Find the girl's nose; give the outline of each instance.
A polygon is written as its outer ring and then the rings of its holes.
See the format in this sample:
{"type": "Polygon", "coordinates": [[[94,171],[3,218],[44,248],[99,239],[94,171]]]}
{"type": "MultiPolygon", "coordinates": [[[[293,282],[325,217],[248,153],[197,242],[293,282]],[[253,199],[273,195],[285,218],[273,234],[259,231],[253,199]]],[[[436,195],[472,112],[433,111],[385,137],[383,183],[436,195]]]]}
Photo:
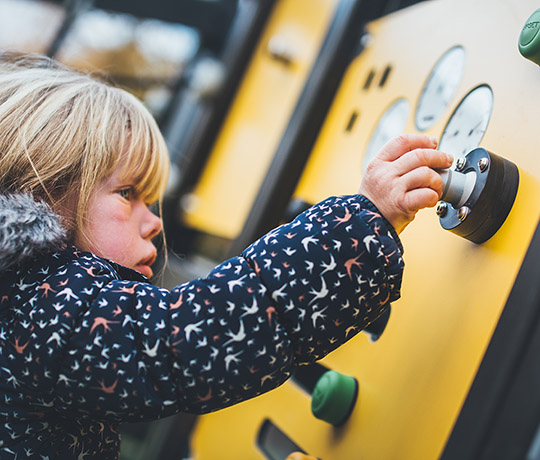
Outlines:
{"type": "Polygon", "coordinates": [[[159,217],[150,210],[146,204],[143,204],[144,208],[143,213],[143,218],[141,222],[141,234],[142,238],[147,239],[151,239],[158,235],[162,229],[162,221],[160,217],[159,217]]]}

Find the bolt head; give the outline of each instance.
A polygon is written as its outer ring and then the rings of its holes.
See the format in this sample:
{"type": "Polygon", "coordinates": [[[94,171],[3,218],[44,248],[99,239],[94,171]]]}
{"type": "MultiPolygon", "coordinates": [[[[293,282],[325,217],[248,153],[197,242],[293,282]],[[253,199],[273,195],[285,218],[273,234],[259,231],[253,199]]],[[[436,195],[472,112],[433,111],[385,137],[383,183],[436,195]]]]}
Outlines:
{"type": "Polygon", "coordinates": [[[461,157],[456,159],[455,168],[458,171],[462,171],[460,170],[464,169],[466,162],[465,158],[461,157]]]}
{"type": "Polygon", "coordinates": [[[440,217],[442,217],[446,214],[448,207],[447,203],[444,201],[439,201],[436,208],[436,214],[440,217]]]}
{"type": "Polygon", "coordinates": [[[458,219],[462,222],[465,220],[470,213],[472,211],[466,206],[462,206],[462,207],[458,209],[457,214],[458,219]]]}
{"type": "Polygon", "coordinates": [[[489,164],[489,159],[486,157],[482,157],[478,162],[478,167],[481,173],[482,172],[483,172],[488,168],[489,164]]]}

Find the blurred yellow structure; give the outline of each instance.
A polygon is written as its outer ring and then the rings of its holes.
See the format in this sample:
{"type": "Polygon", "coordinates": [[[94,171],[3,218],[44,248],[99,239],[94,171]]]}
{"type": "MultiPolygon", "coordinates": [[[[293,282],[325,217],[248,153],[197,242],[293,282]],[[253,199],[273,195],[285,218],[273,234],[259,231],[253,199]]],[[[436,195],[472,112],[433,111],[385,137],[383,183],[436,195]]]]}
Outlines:
{"type": "Polygon", "coordinates": [[[327,32],[338,1],[334,0],[283,0],[277,3],[257,46],[253,57],[217,138],[207,164],[190,198],[184,217],[186,223],[197,230],[230,239],[236,238],[240,232],[260,186],[299,98],[327,32]]]}

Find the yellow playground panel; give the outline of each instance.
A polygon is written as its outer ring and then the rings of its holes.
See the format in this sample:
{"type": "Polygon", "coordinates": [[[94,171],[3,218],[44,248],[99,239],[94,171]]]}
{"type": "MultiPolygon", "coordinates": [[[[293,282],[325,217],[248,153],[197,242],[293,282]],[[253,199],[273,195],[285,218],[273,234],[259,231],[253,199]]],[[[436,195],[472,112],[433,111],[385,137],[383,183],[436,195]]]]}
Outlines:
{"type": "Polygon", "coordinates": [[[343,79],[295,193],[295,197],[313,203],[331,195],[356,192],[367,160],[383,141],[402,132],[421,132],[439,139],[441,147],[458,158],[479,146],[516,164],[519,169],[519,187],[513,208],[499,231],[485,243],[477,244],[443,229],[434,210],[423,210],[402,235],[406,265],[401,299],[393,304],[387,327],[376,342],[363,332],[321,361],[325,367],[356,378],[359,388],[358,399],[346,424],[337,428],[311,415],[311,395],[292,380],[275,391],[223,411],[201,417],[191,440],[196,460],[222,459],[265,459],[257,443],[260,427],[267,418],[307,453],[322,459],[409,460],[437,459],[442,456],[506,304],[540,217],[540,163],[538,159],[538,117],[535,110],[540,106],[540,68],[519,54],[517,42],[525,22],[538,6],[533,0],[433,0],[412,6],[370,23],[364,50],[351,63],[343,79]]]}
{"type": "Polygon", "coordinates": [[[225,238],[234,239],[240,232],[289,120],[291,116],[320,49],[339,0],[280,0],[275,6],[238,91],[234,99],[202,175],[193,192],[190,204],[183,216],[185,223],[191,228],[225,238]]]}

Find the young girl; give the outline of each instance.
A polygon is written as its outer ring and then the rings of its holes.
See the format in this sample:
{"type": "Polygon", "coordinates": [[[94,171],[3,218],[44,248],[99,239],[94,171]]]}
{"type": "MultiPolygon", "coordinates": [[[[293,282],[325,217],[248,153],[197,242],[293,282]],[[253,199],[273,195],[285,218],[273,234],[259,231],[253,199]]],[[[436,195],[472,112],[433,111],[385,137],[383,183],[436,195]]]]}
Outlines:
{"type": "Polygon", "coordinates": [[[16,58],[5,54],[0,60],[0,421],[0,458],[115,459],[119,450],[118,423],[161,418],[181,411],[199,413],[213,411],[259,395],[282,384],[298,365],[318,360],[373,322],[399,295],[403,265],[398,235],[419,209],[436,204],[443,184],[432,168],[449,168],[452,159],[435,149],[436,141],[421,135],[402,136],[388,143],[369,167],[358,195],[329,198],[255,242],[240,255],[219,265],[209,275],[167,291],[148,283],[156,251],[151,239],[161,231],[161,221],[147,207],[162,196],[168,176],[168,153],[156,124],[141,103],[132,96],[42,57],[16,58]]]}

